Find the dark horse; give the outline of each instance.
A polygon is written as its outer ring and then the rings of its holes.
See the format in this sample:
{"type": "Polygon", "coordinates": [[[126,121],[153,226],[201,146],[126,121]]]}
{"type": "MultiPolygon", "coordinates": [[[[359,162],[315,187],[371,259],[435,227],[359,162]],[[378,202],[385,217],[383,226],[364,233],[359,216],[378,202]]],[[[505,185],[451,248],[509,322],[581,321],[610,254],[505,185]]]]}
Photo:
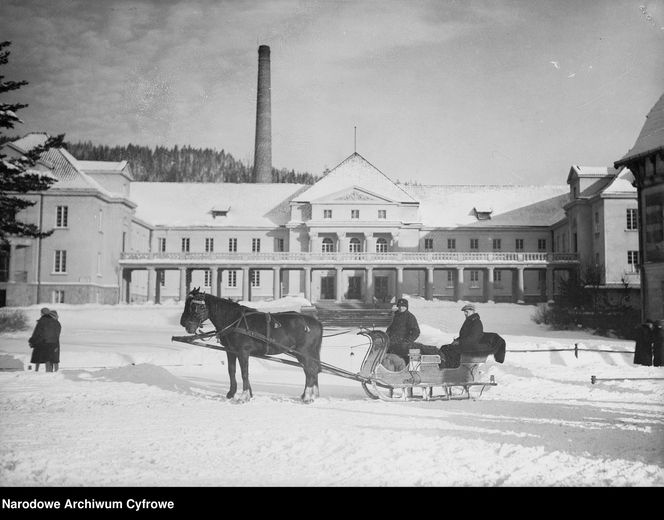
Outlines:
{"type": "Polygon", "coordinates": [[[191,334],[197,332],[203,322],[209,319],[216,328],[218,339],[223,346],[227,348],[228,370],[231,386],[226,398],[233,398],[238,390],[235,375],[237,358],[240,362],[240,367],[243,383],[243,390],[237,400],[244,402],[249,400],[253,395],[249,380],[248,365],[250,354],[270,355],[288,352],[294,355],[303,367],[306,378],[304,391],[301,397],[305,403],[313,402],[314,397],[318,397],[318,374],[320,370],[320,353],[323,330],[322,324],[313,317],[294,312],[265,313],[239,304],[231,300],[204,293],[195,288],[186,297],[184,310],[179,323],[191,334]]]}

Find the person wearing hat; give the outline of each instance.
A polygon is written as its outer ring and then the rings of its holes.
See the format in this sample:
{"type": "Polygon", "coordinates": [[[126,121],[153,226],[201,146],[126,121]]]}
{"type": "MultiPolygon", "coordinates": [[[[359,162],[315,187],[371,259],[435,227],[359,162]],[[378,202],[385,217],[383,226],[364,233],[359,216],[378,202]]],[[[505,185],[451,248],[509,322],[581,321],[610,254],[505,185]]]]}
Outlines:
{"type": "Polygon", "coordinates": [[[461,309],[465,315],[465,320],[461,327],[458,337],[454,339],[452,343],[441,347],[441,366],[445,368],[454,368],[459,366],[462,351],[475,350],[481,341],[484,333],[482,322],[474,304],[470,303],[464,305],[461,309]]]}
{"type": "Polygon", "coordinates": [[[30,362],[35,364],[35,372],[37,372],[41,363],[45,363],[47,372],[58,371],[60,346],[59,340],[61,329],[61,325],[58,320],[58,316],[57,311],[46,308],[41,308],[41,316],[38,320],[32,335],[28,341],[31,348],[33,349],[30,362]]]}
{"type": "Polygon", "coordinates": [[[408,301],[404,298],[399,298],[396,303],[397,309],[395,312],[391,323],[386,330],[389,339],[389,343],[387,353],[395,354],[404,360],[407,366],[409,362],[409,350],[420,334],[420,330],[417,319],[408,309],[408,301]]]}

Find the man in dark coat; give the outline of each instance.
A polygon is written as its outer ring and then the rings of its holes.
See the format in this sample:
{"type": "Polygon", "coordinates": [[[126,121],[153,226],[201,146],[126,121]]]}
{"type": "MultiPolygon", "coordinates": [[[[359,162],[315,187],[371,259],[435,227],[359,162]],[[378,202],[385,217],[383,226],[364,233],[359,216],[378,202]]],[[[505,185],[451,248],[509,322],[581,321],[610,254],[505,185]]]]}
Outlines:
{"type": "Polygon", "coordinates": [[[409,362],[409,349],[412,348],[414,341],[420,336],[420,331],[417,319],[408,309],[408,301],[404,298],[399,298],[396,303],[397,307],[391,323],[386,330],[386,332],[389,338],[388,353],[395,354],[402,358],[407,365],[409,362]]]}
{"type": "Polygon", "coordinates": [[[60,338],[61,326],[58,320],[58,313],[47,308],[41,308],[41,316],[38,320],[32,335],[29,339],[29,345],[33,350],[30,362],[35,364],[35,371],[38,371],[40,363],[45,363],[47,372],[58,371],[60,346],[59,339],[60,338]]]}
{"type": "Polygon", "coordinates": [[[638,326],[633,363],[646,366],[653,366],[653,351],[654,329],[654,323],[649,318],[638,326]]]}
{"type": "Polygon", "coordinates": [[[442,346],[440,351],[441,359],[441,368],[455,368],[459,366],[462,352],[477,350],[483,336],[483,325],[474,305],[472,304],[466,304],[461,309],[465,315],[465,320],[461,327],[458,337],[454,339],[451,344],[442,346]]]}

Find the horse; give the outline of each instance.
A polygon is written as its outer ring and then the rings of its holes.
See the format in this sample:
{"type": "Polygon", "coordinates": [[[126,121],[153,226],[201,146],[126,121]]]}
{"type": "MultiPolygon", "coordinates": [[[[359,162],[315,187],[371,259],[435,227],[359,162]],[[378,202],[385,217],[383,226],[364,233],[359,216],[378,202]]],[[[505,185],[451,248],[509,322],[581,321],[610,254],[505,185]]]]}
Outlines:
{"type": "Polygon", "coordinates": [[[218,341],[227,348],[228,368],[230,387],[226,397],[233,400],[237,391],[236,372],[236,360],[239,359],[243,385],[242,393],[235,401],[246,402],[254,396],[249,380],[248,360],[252,354],[265,355],[291,353],[302,365],[305,375],[305,389],[300,398],[306,403],[312,403],[315,397],[319,397],[318,375],[321,370],[320,361],[320,354],[323,332],[323,326],[316,318],[296,312],[265,313],[230,300],[202,292],[195,287],[187,296],[180,323],[188,333],[192,334],[199,330],[202,323],[209,319],[216,328],[218,341]]]}

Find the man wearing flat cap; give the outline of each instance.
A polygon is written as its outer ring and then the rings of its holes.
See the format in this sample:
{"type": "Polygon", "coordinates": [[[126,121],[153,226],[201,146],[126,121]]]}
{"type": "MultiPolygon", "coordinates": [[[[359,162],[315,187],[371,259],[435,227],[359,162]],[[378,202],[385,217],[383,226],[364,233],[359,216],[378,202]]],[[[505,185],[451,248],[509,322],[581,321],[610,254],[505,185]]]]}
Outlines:
{"type": "Polygon", "coordinates": [[[420,334],[420,330],[417,319],[408,309],[408,301],[404,298],[399,298],[396,303],[397,309],[395,312],[391,323],[386,330],[389,340],[388,353],[395,354],[402,358],[407,365],[409,362],[409,350],[420,334]]]}
{"type": "Polygon", "coordinates": [[[451,344],[442,346],[441,349],[442,366],[446,368],[454,368],[458,366],[460,362],[461,352],[475,349],[482,339],[484,331],[483,326],[474,304],[470,303],[464,305],[461,309],[465,315],[465,320],[460,329],[459,335],[451,344]]]}

